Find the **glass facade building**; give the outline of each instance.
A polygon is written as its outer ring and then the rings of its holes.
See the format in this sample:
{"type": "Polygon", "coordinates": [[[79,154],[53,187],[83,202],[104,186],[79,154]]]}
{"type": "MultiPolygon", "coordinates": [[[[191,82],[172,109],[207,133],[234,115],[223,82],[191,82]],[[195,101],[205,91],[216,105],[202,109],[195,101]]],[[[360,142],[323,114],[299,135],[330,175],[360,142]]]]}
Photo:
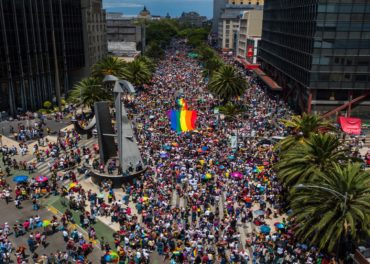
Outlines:
{"type": "Polygon", "coordinates": [[[326,110],[325,106],[339,104],[366,93],[370,88],[370,1],[365,0],[265,0],[262,39],[259,52],[259,58],[262,69],[283,87],[283,96],[301,111],[310,110],[311,104],[314,110],[326,110]]]}
{"type": "Polygon", "coordinates": [[[52,28],[55,32],[56,49],[62,93],[67,91],[70,86],[69,79],[71,72],[83,68],[85,64],[84,58],[81,1],[72,0],[0,0],[0,110],[15,114],[20,111],[33,110],[40,108],[45,100],[52,100],[55,94],[54,87],[55,73],[52,34],[52,28]]]}

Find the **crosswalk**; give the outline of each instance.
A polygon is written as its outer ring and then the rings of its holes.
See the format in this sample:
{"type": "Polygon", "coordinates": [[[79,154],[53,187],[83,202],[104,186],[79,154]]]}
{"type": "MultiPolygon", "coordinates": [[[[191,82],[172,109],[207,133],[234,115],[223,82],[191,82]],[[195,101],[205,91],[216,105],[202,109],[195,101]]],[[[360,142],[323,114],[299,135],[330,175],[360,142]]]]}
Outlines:
{"type": "MultiPolygon", "coordinates": [[[[53,164],[55,160],[53,157],[49,156],[48,158],[45,157],[44,161],[38,162],[36,158],[32,158],[28,163],[36,163],[36,173],[39,175],[47,176],[51,176],[51,174],[48,163],[49,164],[53,164]]],[[[97,139],[95,138],[92,138],[88,139],[83,139],[79,141],[78,146],[80,148],[84,146],[91,149],[92,151],[93,145],[97,143],[97,139]]],[[[64,171],[62,170],[61,170],[62,172],[64,171]]]]}

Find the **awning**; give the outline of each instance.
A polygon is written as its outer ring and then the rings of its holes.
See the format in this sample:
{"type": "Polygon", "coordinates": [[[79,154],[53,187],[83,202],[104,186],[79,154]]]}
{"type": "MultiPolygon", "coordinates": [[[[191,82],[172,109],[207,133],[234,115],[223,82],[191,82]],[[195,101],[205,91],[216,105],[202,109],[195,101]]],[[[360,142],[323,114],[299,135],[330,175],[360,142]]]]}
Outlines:
{"type": "Polygon", "coordinates": [[[259,67],[259,64],[253,64],[244,59],[236,57],[235,60],[236,61],[243,65],[245,69],[252,70],[259,67]]]}
{"type": "Polygon", "coordinates": [[[339,122],[343,131],[348,134],[360,135],[361,133],[361,119],[359,118],[352,118],[340,116],[339,118],[339,122]]]}
{"type": "Polygon", "coordinates": [[[278,91],[282,91],[282,87],[280,86],[264,72],[259,68],[252,69],[256,74],[266,85],[270,87],[271,90],[278,91]]]}

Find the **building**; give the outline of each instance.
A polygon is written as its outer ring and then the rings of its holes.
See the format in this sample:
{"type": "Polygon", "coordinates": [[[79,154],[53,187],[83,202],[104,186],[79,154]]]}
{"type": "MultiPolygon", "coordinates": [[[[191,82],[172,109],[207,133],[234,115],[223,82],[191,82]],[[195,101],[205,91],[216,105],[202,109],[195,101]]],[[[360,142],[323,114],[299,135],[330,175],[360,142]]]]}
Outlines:
{"type": "Polygon", "coordinates": [[[138,18],[149,19],[153,18],[152,17],[150,12],[146,7],[145,5],[143,9],[143,10],[140,11],[138,15],[138,18]]]}
{"type": "Polygon", "coordinates": [[[89,75],[91,68],[96,62],[102,58],[107,55],[106,23],[106,14],[104,9],[102,9],[102,0],[81,0],[82,15],[83,27],[83,36],[84,42],[85,56],[85,68],[86,72],[84,74],[85,76],[89,75]]]}
{"type": "Polygon", "coordinates": [[[127,62],[130,62],[134,60],[140,53],[136,48],[136,43],[134,42],[108,42],[108,51],[110,55],[117,57],[127,62]]]}
{"type": "Polygon", "coordinates": [[[256,1],[251,4],[244,4],[235,4],[235,1],[228,1],[231,3],[227,3],[224,8],[221,9],[221,14],[219,19],[218,37],[218,47],[225,51],[231,51],[229,50],[236,51],[238,44],[238,33],[240,21],[244,11],[251,10],[262,10],[264,6],[259,3],[262,1],[256,1]],[[254,4],[258,2],[258,5],[254,4]]]}
{"type": "MultiPolygon", "coordinates": [[[[325,112],[339,106],[333,113],[346,109],[349,116],[353,103],[364,99],[370,91],[370,2],[366,0],[327,0],[289,1],[273,0],[265,0],[262,38],[259,53],[262,71],[258,75],[267,75],[276,81],[278,85],[283,88],[282,96],[300,111],[316,111],[325,112]]],[[[369,105],[370,102],[362,102],[361,105],[369,105]]]]}
{"type": "Polygon", "coordinates": [[[240,19],[239,29],[238,34],[238,38],[237,57],[241,63],[245,65],[246,68],[251,69],[258,67],[257,61],[258,47],[261,38],[262,32],[262,28],[263,10],[248,10],[250,11],[245,11],[240,19]]]}
{"type": "Polygon", "coordinates": [[[231,1],[233,0],[213,0],[213,15],[212,32],[214,35],[218,35],[219,26],[219,22],[222,11],[225,8],[226,4],[233,5],[262,5],[264,4],[264,0],[237,0],[231,1]]]}
{"type": "Polygon", "coordinates": [[[183,12],[179,19],[180,24],[185,25],[192,27],[202,27],[204,22],[208,19],[204,16],[200,16],[197,12],[183,12]]]}
{"type": "Polygon", "coordinates": [[[74,0],[52,0],[46,1],[34,0],[30,1],[16,0],[0,0],[0,7],[0,110],[8,111],[12,115],[29,110],[35,110],[41,108],[44,101],[53,99],[55,94],[55,76],[60,76],[61,93],[66,93],[72,84],[70,81],[75,71],[81,70],[85,65],[81,2],[74,0]],[[56,54],[58,71],[56,71],[54,54],[56,54]],[[55,43],[53,39],[53,32],[55,32],[55,43]]]}
{"type": "Polygon", "coordinates": [[[133,16],[125,16],[121,13],[107,13],[106,19],[107,31],[107,38],[108,42],[135,42],[137,46],[141,42],[141,29],[140,25],[136,23],[137,17],[133,16]]]}

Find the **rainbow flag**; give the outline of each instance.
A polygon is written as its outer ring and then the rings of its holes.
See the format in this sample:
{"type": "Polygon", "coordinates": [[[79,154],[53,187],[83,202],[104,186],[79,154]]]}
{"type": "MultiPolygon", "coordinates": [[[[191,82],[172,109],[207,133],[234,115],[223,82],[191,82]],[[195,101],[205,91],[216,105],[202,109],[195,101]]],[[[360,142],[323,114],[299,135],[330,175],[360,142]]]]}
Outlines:
{"type": "Polygon", "coordinates": [[[172,110],[170,111],[169,112],[169,118],[171,122],[171,129],[178,132],[183,132],[190,131],[195,129],[195,124],[197,117],[197,111],[182,110],[180,111],[176,110],[172,110]]]}
{"type": "Polygon", "coordinates": [[[177,103],[181,111],[182,110],[188,110],[188,107],[186,102],[185,99],[181,98],[179,99],[177,99],[177,103]]]}
{"type": "Polygon", "coordinates": [[[193,250],[192,255],[193,257],[197,257],[198,253],[198,248],[197,247],[193,250]]]}

